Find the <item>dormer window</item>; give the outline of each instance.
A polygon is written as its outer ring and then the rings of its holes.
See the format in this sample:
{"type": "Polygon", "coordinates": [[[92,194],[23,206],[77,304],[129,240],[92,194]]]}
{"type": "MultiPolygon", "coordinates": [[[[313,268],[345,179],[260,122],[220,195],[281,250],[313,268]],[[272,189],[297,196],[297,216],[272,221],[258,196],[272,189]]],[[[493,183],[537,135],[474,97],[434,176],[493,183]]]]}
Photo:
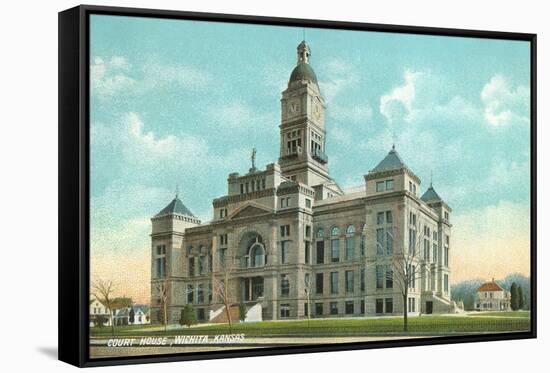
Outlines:
{"type": "Polygon", "coordinates": [[[388,179],[390,180],[386,180],[386,186],[385,184],[386,190],[390,191],[394,189],[393,180],[394,179],[388,179]]]}
{"type": "Polygon", "coordinates": [[[376,183],[376,192],[382,192],[384,191],[385,183],[382,181],[380,181],[376,183]]]}

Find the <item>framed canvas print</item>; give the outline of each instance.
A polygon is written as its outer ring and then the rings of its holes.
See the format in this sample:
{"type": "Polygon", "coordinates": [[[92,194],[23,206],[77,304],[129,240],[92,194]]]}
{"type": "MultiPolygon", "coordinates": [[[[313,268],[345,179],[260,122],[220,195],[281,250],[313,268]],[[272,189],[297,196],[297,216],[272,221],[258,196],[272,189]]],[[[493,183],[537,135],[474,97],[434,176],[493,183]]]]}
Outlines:
{"type": "Polygon", "coordinates": [[[536,152],[536,35],[528,34],[122,8],[81,6],[59,13],[59,355],[61,360],[81,366],[203,359],[528,338],[536,337],[536,152]]]}

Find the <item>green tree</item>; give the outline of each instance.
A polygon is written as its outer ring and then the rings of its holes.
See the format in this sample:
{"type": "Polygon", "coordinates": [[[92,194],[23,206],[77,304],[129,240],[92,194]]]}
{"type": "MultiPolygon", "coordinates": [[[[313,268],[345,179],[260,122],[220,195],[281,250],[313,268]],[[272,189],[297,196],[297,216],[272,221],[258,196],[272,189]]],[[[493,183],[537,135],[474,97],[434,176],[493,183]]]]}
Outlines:
{"type": "Polygon", "coordinates": [[[510,289],[511,297],[511,307],[513,311],[518,310],[519,306],[519,300],[518,287],[516,283],[514,282],[513,282],[510,289]]]}
{"type": "Polygon", "coordinates": [[[180,322],[179,320],[180,325],[186,325],[188,328],[192,325],[197,323],[197,320],[195,311],[193,307],[189,304],[187,304],[182,311],[181,309],[180,322]]]}
{"type": "Polygon", "coordinates": [[[239,305],[239,318],[241,322],[244,322],[246,318],[246,309],[245,304],[241,301],[239,305]]]}
{"type": "Polygon", "coordinates": [[[135,312],[133,308],[130,308],[129,315],[129,323],[133,324],[135,320],[135,312]]]}
{"type": "Polygon", "coordinates": [[[523,289],[521,285],[519,285],[518,288],[518,309],[524,309],[525,304],[524,298],[523,289]]]}

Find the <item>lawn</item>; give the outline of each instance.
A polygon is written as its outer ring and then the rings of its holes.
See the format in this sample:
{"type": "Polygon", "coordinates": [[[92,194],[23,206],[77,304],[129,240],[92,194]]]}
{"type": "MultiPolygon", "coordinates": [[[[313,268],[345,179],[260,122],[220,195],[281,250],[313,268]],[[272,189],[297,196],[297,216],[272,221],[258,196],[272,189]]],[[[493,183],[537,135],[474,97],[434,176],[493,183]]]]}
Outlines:
{"type": "Polygon", "coordinates": [[[511,317],[516,317],[529,318],[530,316],[530,311],[504,311],[500,312],[484,312],[470,313],[469,316],[477,316],[482,317],[486,316],[511,317]]]}
{"type": "MultiPolygon", "coordinates": [[[[311,320],[308,325],[308,320],[292,321],[269,321],[253,323],[234,323],[231,332],[234,334],[243,333],[247,336],[342,336],[353,336],[403,333],[403,319],[398,317],[386,318],[348,319],[335,319],[311,320]]],[[[483,317],[461,316],[439,316],[409,317],[409,334],[430,334],[434,335],[455,333],[528,331],[530,327],[530,318],[516,315],[510,316],[505,316],[501,313],[497,313],[499,317],[493,317],[487,313],[483,317]]],[[[228,324],[216,324],[186,328],[170,329],[165,332],[157,325],[151,326],[138,326],[116,327],[115,336],[128,336],[191,335],[207,335],[226,334],[230,332],[228,324]]],[[[91,336],[111,336],[110,328],[105,327],[101,329],[91,328],[91,336]]]]}

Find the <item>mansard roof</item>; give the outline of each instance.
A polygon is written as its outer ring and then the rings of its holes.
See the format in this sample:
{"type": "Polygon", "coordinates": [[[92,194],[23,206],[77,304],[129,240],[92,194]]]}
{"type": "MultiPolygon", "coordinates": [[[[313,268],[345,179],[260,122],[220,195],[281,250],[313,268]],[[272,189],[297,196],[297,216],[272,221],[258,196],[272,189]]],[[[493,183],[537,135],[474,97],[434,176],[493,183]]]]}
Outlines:
{"type": "Polygon", "coordinates": [[[441,197],[439,196],[431,184],[430,186],[422,196],[421,199],[426,202],[435,202],[442,201],[441,197]]]}
{"type": "Polygon", "coordinates": [[[176,214],[188,216],[196,218],[196,217],[183,203],[178,197],[177,194],[174,199],[163,209],[157,214],[154,216],[156,217],[173,214],[176,214]]]}
{"type": "Polygon", "coordinates": [[[393,146],[388,154],[375,168],[370,171],[371,173],[375,173],[389,171],[398,170],[402,168],[407,168],[406,164],[404,163],[399,155],[393,146]]]}

